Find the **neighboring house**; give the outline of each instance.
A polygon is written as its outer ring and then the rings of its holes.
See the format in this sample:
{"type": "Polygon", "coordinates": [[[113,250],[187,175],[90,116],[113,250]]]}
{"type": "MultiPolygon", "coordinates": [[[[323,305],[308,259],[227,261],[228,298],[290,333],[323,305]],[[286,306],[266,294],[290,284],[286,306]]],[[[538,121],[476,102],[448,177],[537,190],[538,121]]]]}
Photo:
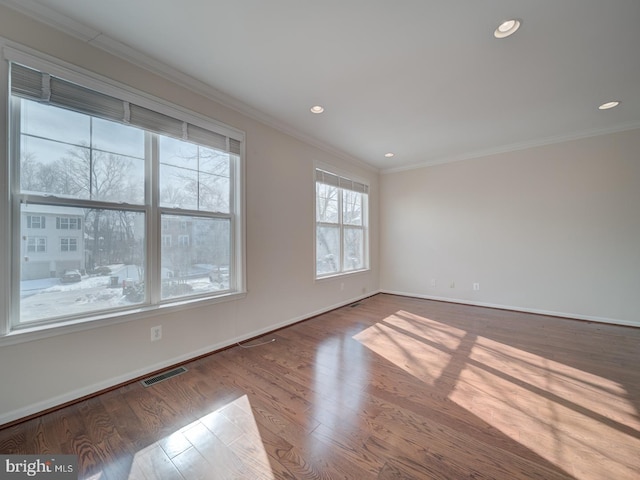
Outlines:
{"type": "Polygon", "coordinates": [[[78,209],[66,207],[28,204],[22,206],[21,217],[21,280],[30,280],[51,277],[59,277],[68,269],[85,270],[85,250],[83,234],[83,218],[77,215],[78,209]]]}
{"type": "Polygon", "coordinates": [[[211,265],[229,267],[230,246],[227,239],[229,235],[229,227],[227,222],[220,221],[216,222],[191,218],[181,218],[173,216],[165,216],[162,220],[161,226],[162,232],[162,266],[176,276],[189,276],[196,265],[211,265]]]}

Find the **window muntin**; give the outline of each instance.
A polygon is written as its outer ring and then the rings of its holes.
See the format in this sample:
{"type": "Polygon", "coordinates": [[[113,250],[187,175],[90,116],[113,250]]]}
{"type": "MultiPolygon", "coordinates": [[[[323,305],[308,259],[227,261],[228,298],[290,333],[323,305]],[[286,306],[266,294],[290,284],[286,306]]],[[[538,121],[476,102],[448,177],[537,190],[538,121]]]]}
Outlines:
{"type": "MultiPolygon", "coordinates": [[[[53,92],[64,81],[51,77],[51,98],[43,101],[37,98],[40,93],[21,90],[23,77],[43,74],[12,63],[11,138],[17,139],[11,147],[13,169],[18,174],[11,202],[21,210],[20,233],[13,236],[13,241],[23,253],[14,256],[13,262],[20,274],[12,301],[17,306],[12,317],[13,328],[82,317],[96,313],[126,310],[131,307],[182,298],[207,298],[240,291],[242,287],[237,269],[243,264],[239,255],[238,193],[240,186],[240,141],[120,100],[111,103],[111,98],[69,83],[64,96],[56,97],[53,92]],[[182,241],[172,236],[161,219],[173,217],[193,223],[191,210],[198,212],[196,224],[224,223],[224,227],[215,229],[214,237],[208,237],[212,229],[199,226],[182,241]],[[107,98],[110,107],[126,104],[131,111],[131,125],[113,119],[110,113],[88,114],[101,109],[91,104],[96,97],[101,101],[107,98]],[[153,251],[168,253],[172,246],[180,246],[184,251],[176,273],[168,269],[175,266],[163,257],[162,267],[147,269],[153,251]],[[61,286],[59,279],[64,270],[87,271],[79,284],[61,286]],[[218,263],[188,263],[207,259],[206,252],[196,251],[196,240],[200,246],[215,244],[225,255],[208,255],[218,263]],[[44,228],[48,225],[53,249],[47,249],[47,237],[26,236],[25,228],[44,228]],[[162,192],[160,186],[181,194],[181,202],[161,201],[162,195],[155,199],[152,191],[162,192]],[[23,299],[18,293],[34,281],[53,284],[23,299]],[[164,131],[158,119],[180,126],[174,133],[184,138],[176,139],[152,131],[164,131]],[[79,102],[68,108],[69,91],[80,94],[79,102]],[[167,164],[178,171],[164,173],[161,158],[168,158],[167,164]],[[194,176],[196,181],[186,189],[182,179],[194,176]],[[75,291],[75,305],[70,305],[70,288],[75,291]],[[164,235],[148,234],[149,227],[161,231],[164,235]],[[160,171],[158,185],[154,187],[154,171],[160,171]],[[169,278],[176,284],[192,287],[173,287],[165,281],[169,278]],[[224,279],[214,285],[211,278],[218,279],[222,270],[224,279]],[[188,137],[190,133],[204,144],[199,144],[188,137]],[[35,300],[46,306],[37,309],[35,300]]],[[[44,76],[30,85],[45,84],[44,76]]]]}
{"type": "Polygon", "coordinates": [[[368,268],[367,206],[368,200],[368,186],[318,169],[316,173],[316,278],[361,270],[368,268]]]}

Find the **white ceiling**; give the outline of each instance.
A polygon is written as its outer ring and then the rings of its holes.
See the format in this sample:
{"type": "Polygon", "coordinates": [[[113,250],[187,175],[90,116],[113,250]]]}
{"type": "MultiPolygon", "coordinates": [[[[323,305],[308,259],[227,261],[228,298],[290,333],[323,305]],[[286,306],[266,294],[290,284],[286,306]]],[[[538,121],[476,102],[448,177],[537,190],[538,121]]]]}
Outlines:
{"type": "Polygon", "coordinates": [[[640,127],[640,0],[631,0],[207,0],[1,0],[6,3],[105,48],[162,71],[253,116],[268,121],[286,131],[384,171],[444,162],[600,133],[640,127]],[[492,35],[499,22],[514,17],[522,20],[522,28],[512,37],[498,41],[492,35]],[[621,100],[620,107],[599,112],[598,105],[609,100],[621,100]],[[313,116],[308,109],[317,103],[325,106],[325,113],[313,116]],[[383,157],[389,150],[397,155],[390,159],[383,157]]]}

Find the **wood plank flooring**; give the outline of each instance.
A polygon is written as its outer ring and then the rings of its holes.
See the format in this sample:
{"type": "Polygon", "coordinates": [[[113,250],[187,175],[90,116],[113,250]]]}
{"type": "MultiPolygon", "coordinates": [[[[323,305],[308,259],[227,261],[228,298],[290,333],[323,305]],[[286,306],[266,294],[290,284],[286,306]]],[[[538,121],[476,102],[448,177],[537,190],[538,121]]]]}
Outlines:
{"type": "Polygon", "coordinates": [[[0,453],[78,454],[81,479],[103,480],[146,479],[462,479],[640,479],[640,329],[496,310],[381,294],[265,336],[277,341],[252,348],[235,347],[186,364],[189,372],[147,388],[132,384],[0,431],[0,453]]]}

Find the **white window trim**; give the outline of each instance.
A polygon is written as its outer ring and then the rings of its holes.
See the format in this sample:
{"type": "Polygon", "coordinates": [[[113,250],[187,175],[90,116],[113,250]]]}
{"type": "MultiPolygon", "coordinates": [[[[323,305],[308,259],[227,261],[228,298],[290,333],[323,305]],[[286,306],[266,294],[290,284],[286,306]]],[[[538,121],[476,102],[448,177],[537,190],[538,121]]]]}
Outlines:
{"type": "MultiPolygon", "coordinates": [[[[235,291],[213,297],[201,297],[181,299],[171,302],[157,303],[123,311],[114,310],[84,317],[12,330],[12,316],[17,312],[19,305],[12,304],[12,285],[18,285],[20,272],[12,270],[12,256],[20,249],[13,244],[11,230],[20,231],[20,215],[16,205],[11,205],[8,193],[0,195],[0,224],[10,224],[12,228],[6,229],[0,234],[0,331],[0,346],[21,343],[54,336],[131,321],[155,315],[184,309],[201,307],[246,297],[246,219],[245,188],[246,184],[245,161],[246,149],[244,132],[205,116],[111,79],[0,37],[0,47],[3,53],[3,59],[0,63],[0,90],[5,93],[0,96],[0,111],[8,112],[9,98],[8,65],[11,60],[61,77],[90,89],[136,103],[141,106],[188,122],[199,127],[217,132],[240,142],[239,161],[235,164],[238,189],[233,185],[231,195],[237,217],[234,226],[231,261],[235,274],[235,291]]],[[[9,150],[3,148],[0,152],[0,192],[11,192],[16,186],[12,185],[9,150]]],[[[18,139],[9,139],[8,114],[0,115],[0,143],[8,144],[18,139]]],[[[159,252],[149,251],[148,258],[159,258],[159,252]]],[[[150,219],[150,226],[155,228],[154,220],[150,219]]]]}
{"type": "MultiPolygon", "coordinates": [[[[367,203],[364,219],[366,223],[363,227],[365,232],[364,247],[365,267],[361,269],[318,275],[316,262],[317,256],[317,227],[318,223],[316,219],[317,206],[316,183],[316,170],[323,170],[338,176],[343,177],[367,186],[369,190],[367,196],[371,195],[370,182],[348,171],[343,170],[330,164],[317,161],[313,164],[312,172],[314,199],[312,216],[313,214],[313,278],[315,282],[323,282],[338,278],[343,278],[354,275],[366,273],[371,270],[370,249],[370,199],[367,203]]],[[[341,233],[340,237],[341,247],[341,257],[342,255],[342,230],[344,225],[340,225],[341,233]]]]}

